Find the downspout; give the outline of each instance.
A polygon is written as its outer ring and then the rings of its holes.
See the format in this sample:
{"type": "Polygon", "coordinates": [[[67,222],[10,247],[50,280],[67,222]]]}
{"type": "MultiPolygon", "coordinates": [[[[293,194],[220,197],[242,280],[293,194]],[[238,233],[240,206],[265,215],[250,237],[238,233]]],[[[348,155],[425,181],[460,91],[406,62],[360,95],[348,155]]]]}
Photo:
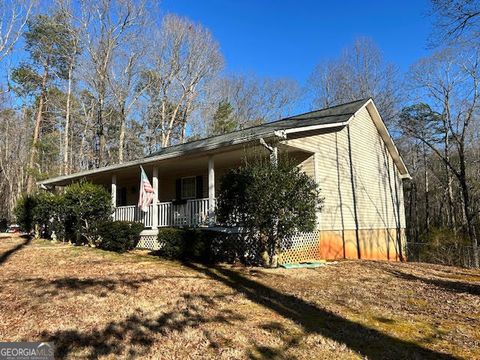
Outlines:
{"type": "Polygon", "coordinates": [[[361,260],[361,253],[359,233],[359,225],[357,205],[355,178],[353,163],[352,149],[351,142],[350,128],[347,124],[348,149],[350,166],[350,172],[352,191],[352,196],[354,212],[355,229],[355,233],[357,249],[357,258],[361,260]]]}
{"type": "MultiPolygon", "coordinates": [[[[272,146],[267,144],[263,137],[261,138],[260,139],[260,144],[266,148],[270,153],[270,159],[272,163],[276,166],[278,165],[278,147],[276,146],[272,146]]],[[[273,132],[273,136],[274,138],[278,138],[281,140],[285,140],[287,137],[286,133],[283,129],[279,131],[275,131],[273,132]]]]}
{"type": "Polygon", "coordinates": [[[270,160],[272,164],[276,167],[278,164],[278,148],[275,146],[271,146],[267,144],[263,138],[260,138],[260,144],[266,148],[270,153],[270,160]]]}

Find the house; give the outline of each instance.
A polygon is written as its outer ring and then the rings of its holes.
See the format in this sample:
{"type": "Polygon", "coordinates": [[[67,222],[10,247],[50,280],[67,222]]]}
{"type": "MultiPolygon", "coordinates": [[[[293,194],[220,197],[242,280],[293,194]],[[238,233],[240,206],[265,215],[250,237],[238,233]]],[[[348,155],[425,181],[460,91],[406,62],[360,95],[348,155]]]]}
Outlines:
{"type": "Polygon", "coordinates": [[[147,229],[142,234],[141,246],[155,249],[159,246],[156,237],[158,227],[175,226],[189,227],[204,226],[215,227],[215,201],[222,176],[229,168],[240,166],[247,153],[269,152],[264,145],[273,144],[279,157],[287,155],[297,162],[299,167],[319,184],[324,201],[323,208],[318,214],[317,228],[313,233],[301,234],[285,241],[282,246],[282,262],[302,260],[308,258],[324,258],[401,259],[401,253],[405,243],[405,219],[402,181],[411,177],[372,99],[365,99],[352,102],[213,137],[168,147],[142,159],[45,180],[40,183],[47,187],[60,187],[84,179],[111,189],[112,202],[115,207],[114,218],[118,220],[142,221],[147,229]],[[155,190],[154,203],[145,214],[136,207],[139,194],[140,164],[145,169],[155,190]]]}

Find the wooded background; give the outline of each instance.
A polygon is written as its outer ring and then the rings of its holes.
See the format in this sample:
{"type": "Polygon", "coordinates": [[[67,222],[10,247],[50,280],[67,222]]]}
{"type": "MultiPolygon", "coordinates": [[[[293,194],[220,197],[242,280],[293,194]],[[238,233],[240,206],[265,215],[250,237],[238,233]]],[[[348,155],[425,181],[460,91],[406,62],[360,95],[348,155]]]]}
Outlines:
{"type": "Polygon", "coordinates": [[[429,19],[435,27],[428,44],[430,55],[417,61],[406,74],[400,73],[396,65],[385,61],[381,51],[371,38],[358,38],[336,57],[322,61],[313,69],[306,85],[289,78],[270,78],[249,74],[226,72],[220,46],[206,27],[179,15],[161,13],[161,6],[155,0],[51,0],[39,6],[35,0],[5,0],[0,3],[0,155],[0,218],[13,219],[12,209],[22,193],[34,191],[37,180],[140,158],[166,146],[275,120],[288,115],[301,103],[306,105],[305,111],[368,97],[373,97],[412,174],[412,180],[405,183],[406,209],[409,242],[439,241],[476,248],[479,231],[480,167],[479,73],[480,1],[460,0],[432,0],[429,19]]]}

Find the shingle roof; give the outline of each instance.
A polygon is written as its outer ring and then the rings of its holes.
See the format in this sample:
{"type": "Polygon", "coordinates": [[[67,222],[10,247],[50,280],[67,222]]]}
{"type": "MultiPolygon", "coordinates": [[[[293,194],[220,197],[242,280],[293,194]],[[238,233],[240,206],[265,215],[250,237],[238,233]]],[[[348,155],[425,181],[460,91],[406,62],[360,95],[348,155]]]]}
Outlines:
{"type": "Polygon", "coordinates": [[[189,142],[164,148],[157,152],[150,154],[147,158],[179,151],[186,152],[212,146],[226,146],[238,142],[257,139],[270,134],[274,132],[299,127],[333,124],[340,124],[349,120],[351,116],[363,106],[369,99],[362,99],[347,103],[319,110],[313,111],[252,127],[202,139],[189,142]]]}
{"type": "Polygon", "coordinates": [[[333,125],[337,124],[340,126],[345,123],[363,106],[370,100],[368,99],[362,99],[339,105],[294,116],[268,123],[224,134],[168,147],[163,149],[144,158],[139,159],[119,164],[115,164],[95,169],[82,171],[78,173],[56,177],[41,181],[37,184],[55,185],[64,184],[70,181],[95,174],[104,173],[121,169],[137,167],[140,165],[154,162],[183,155],[216,149],[231,145],[235,145],[257,140],[263,137],[275,136],[275,133],[279,131],[320,125],[333,125]]]}

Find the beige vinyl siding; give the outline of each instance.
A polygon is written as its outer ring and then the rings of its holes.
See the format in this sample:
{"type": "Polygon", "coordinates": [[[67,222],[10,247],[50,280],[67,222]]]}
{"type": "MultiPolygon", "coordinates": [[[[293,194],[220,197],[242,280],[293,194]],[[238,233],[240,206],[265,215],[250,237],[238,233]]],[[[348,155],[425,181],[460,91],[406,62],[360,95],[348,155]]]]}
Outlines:
{"type": "Polygon", "coordinates": [[[315,159],[313,154],[306,159],[300,162],[298,166],[300,170],[301,170],[309,176],[315,179],[315,159]]]}
{"type": "Polygon", "coordinates": [[[399,172],[367,109],[363,107],[352,120],[349,126],[350,130],[352,158],[359,227],[361,229],[392,228],[405,227],[404,217],[402,184],[399,172]]]}
{"type": "Polygon", "coordinates": [[[348,130],[346,127],[339,131],[333,131],[322,134],[286,141],[289,144],[315,153],[314,160],[314,167],[315,177],[321,189],[321,194],[324,199],[323,209],[319,216],[319,230],[348,230],[355,229],[355,204],[352,188],[355,188],[356,209],[359,229],[383,229],[405,227],[402,182],[400,175],[367,109],[363,107],[352,120],[348,130]],[[348,132],[350,130],[350,145],[348,132]]]}
{"type": "Polygon", "coordinates": [[[315,165],[316,173],[315,177],[320,188],[320,192],[323,199],[323,208],[318,218],[320,230],[351,229],[355,229],[352,194],[352,190],[350,178],[350,164],[348,156],[348,146],[346,131],[342,130],[337,132],[331,132],[288,141],[288,144],[310,151],[315,152],[315,165]]]}

